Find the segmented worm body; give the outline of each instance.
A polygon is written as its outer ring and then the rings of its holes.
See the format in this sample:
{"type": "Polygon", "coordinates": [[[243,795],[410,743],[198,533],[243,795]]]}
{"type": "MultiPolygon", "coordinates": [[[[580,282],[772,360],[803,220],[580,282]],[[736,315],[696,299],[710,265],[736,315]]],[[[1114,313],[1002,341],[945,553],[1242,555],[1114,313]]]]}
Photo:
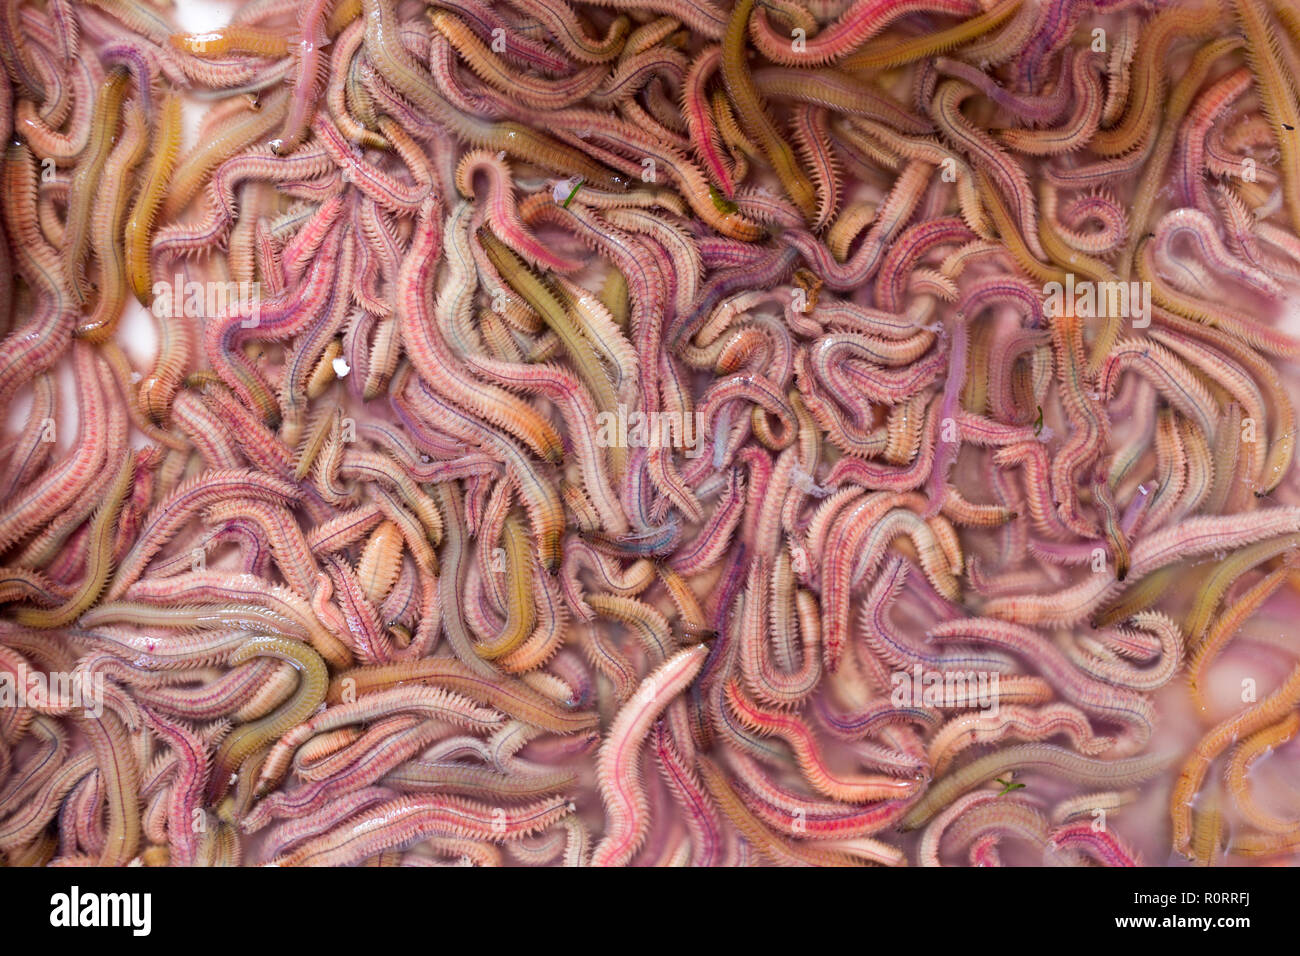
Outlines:
{"type": "Polygon", "coordinates": [[[1294,641],[1300,494],[1295,466],[1300,238],[1300,14],[1274,0],[1133,3],[1122,0],[447,0],[250,0],[224,25],[197,30],[164,4],[11,0],[0,5],[0,406],[7,409],[0,472],[0,863],[67,865],[940,865],[1138,865],[1181,852],[1197,863],[1296,862],[1300,808],[1281,771],[1294,769],[1300,680],[1294,641]]]}

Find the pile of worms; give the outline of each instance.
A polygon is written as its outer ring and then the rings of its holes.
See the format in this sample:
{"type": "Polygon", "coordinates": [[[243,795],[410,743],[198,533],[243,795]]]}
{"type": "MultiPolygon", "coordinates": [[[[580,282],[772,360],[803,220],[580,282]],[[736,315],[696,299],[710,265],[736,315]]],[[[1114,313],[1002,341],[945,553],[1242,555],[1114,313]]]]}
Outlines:
{"type": "Polygon", "coordinates": [[[219,28],[188,32],[162,0],[0,0],[0,409],[0,861],[7,865],[284,866],[1243,865],[1300,859],[1300,482],[1293,467],[1300,241],[1300,9],[1290,0],[247,0],[219,28]]]}

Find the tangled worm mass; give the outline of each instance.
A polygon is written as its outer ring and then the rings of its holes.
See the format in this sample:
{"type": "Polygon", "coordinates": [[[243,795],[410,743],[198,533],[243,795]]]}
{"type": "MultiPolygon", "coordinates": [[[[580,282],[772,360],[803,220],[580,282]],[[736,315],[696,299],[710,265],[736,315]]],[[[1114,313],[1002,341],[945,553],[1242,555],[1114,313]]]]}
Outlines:
{"type": "Polygon", "coordinates": [[[0,405],[7,413],[0,467],[0,861],[28,865],[1120,865],[1294,861],[1300,848],[1300,678],[1293,621],[1300,596],[1300,488],[1293,465],[1300,240],[1300,9],[1293,0],[430,0],[248,0],[225,25],[196,32],[155,0],[5,0],[0,5],[0,405]]]}

